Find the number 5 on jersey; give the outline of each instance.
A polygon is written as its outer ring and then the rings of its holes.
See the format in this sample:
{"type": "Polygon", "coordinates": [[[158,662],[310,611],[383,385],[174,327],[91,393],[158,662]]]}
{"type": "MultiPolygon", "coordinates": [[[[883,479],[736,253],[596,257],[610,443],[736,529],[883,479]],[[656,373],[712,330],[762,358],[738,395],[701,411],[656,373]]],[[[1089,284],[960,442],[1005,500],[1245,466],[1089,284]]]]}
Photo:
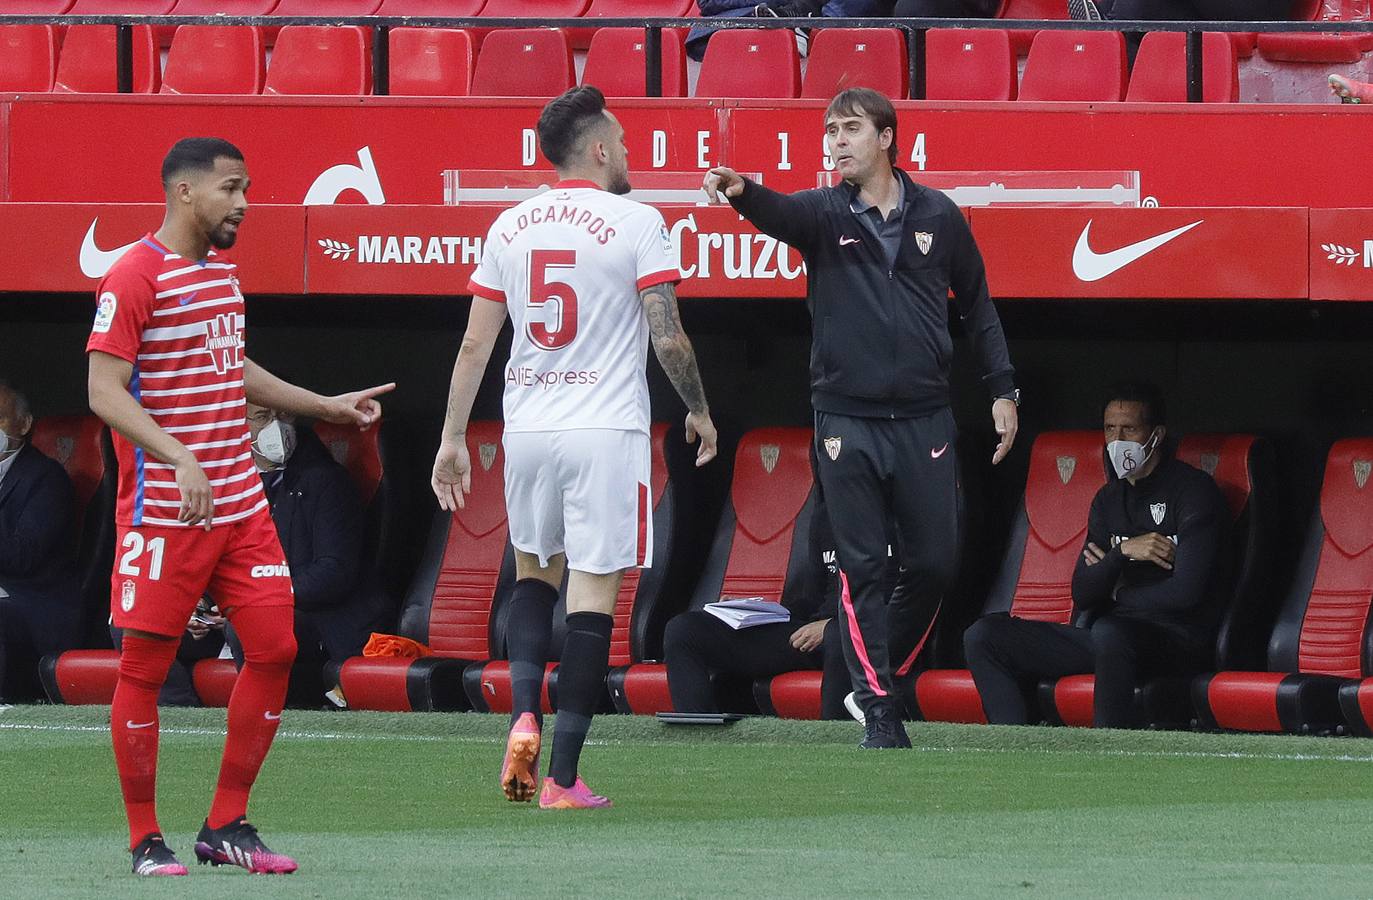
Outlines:
{"type": "Polygon", "coordinates": [[[120,575],[138,577],[141,573],[138,559],[146,553],[149,563],[148,581],[159,581],[162,570],[165,542],[165,538],[159,537],[146,541],[140,533],[129,531],[121,542],[126,552],[121,556],[118,571],[120,575]]]}
{"type": "Polygon", "coordinates": [[[571,344],[577,336],[578,297],[570,284],[549,278],[558,274],[555,270],[576,268],[576,252],[572,250],[532,250],[530,254],[528,308],[534,312],[526,323],[526,335],[536,347],[545,350],[554,350],[564,348],[571,344]],[[548,305],[555,304],[551,310],[548,305]]]}

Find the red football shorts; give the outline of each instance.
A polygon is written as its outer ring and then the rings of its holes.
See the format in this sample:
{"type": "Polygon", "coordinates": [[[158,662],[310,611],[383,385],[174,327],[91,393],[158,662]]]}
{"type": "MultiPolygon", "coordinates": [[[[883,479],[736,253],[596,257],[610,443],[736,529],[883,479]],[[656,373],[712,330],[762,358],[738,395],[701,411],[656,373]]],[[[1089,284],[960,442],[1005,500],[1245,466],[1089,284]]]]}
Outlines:
{"type": "Polygon", "coordinates": [[[184,631],[200,597],[208,593],[223,613],[247,606],[293,606],[294,597],[288,568],[271,515],[265,510],[242,521],[205,531],[202,527],[118,526],[116,556],[112,577],[111,615],[115,626],[177,638],[184,631]]]}

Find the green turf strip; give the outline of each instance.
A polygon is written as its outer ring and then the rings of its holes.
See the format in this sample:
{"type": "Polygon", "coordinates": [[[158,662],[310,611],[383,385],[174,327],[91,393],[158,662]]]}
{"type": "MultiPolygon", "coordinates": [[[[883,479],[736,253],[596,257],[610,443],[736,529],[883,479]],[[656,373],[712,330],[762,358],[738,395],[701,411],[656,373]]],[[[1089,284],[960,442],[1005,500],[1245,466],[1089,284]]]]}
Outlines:
{"type": "MultiPolygon", "coordinates": [[[[917,752],[859,752],[857,725],[756,719],[721,728],[667,727],[644,717],[597,718],[581,770],[593,788],[616,800],[612,811],[548,812],[505,802],[495,785],[506,721],[500,716],[289,712],[254,797],[251,815],[271,845],[300,859],[301,873],[275,879],[195,866],[189,878],[149,884],[131,877],[104,707],[18,707],[0,710],[0,897],[235,896],[238,892],[286,897],[826,897],[830,896],[1223,897],[1361,896],[1371,893],[1373,830],[1373,741],[1360,740],[916,724],[911,729],[917,752]]],[[[223,710],[172,710],[163,712],[160,812],[170,842],[188,862],[194,835],[212,794],[223,734],[223,710]]]]}

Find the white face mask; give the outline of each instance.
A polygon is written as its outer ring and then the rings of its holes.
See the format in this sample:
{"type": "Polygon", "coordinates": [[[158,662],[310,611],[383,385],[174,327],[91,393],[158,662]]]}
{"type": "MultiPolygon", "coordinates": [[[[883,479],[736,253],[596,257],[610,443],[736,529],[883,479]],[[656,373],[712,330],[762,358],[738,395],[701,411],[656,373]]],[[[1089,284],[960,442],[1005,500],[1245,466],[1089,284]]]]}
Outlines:
{"type": "Polygon", "coordinates": [[[0,431],[0,459],[6,458],[18,452],[24,446],[24,442],[22,438],[10,435],[4,431],[0,431]]]}
{"type": "Polygon", "coordinates": [[[1128,440],[1119,440],[1108,442],[1106,449],[1117,477],[1123,479],[1131,476],[1144,466],[1151,456],[1158,443],[1152,438],[1156,432],[1152,432],[1149,439],[1143,444],[1128,440]]]}
{"type": "Polygon", "coordinates": [[[274,420],[262,428],[253,444],[253,449],[272,466],[277,467],[284,465],[294,451],[296,444],[296,434],[293,426],[278,420],[274,420]]]}

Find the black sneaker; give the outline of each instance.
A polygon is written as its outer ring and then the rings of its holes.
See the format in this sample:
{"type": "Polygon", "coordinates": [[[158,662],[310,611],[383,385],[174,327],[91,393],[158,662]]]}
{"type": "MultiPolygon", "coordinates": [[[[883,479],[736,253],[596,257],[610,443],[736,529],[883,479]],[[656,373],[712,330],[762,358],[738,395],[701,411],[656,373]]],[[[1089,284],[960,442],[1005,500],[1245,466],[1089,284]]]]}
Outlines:
{"type": "Polygon", "coordinates": [[[865,723],[865,737],[858,747],[862,749],[902,749],[911,748],[911,742],[903,724],[893,711],[882,707],[878,707],[868,712],[865,723]]]}
{"type": "Polygon", "coordinates": [[[132,871],[135,875],[148,877],[159,876],[183,876],[188,874],[187,868],[178,860],[172,850],[167,847],[163,835],[156,831],[146,836],[132,851],[132,871]]]}
{"type": "Polygon", "coordinates": [[[1101,21],[1103,18],[1094,0],[1068,0],[1067,7],[1070,19],[1080,21],[1101,21]]]}
{"type": "Polygon", "coordinates": [[[298,867],[296,861],[287,856],[273,852],[263,843],[254,827],[243,817],[218,829],[211,829],[206,821],[196,838],[195,853],[200,864],[223,865],[236,865],[256,874],[288,874],[296,871],[298,867]]]}

